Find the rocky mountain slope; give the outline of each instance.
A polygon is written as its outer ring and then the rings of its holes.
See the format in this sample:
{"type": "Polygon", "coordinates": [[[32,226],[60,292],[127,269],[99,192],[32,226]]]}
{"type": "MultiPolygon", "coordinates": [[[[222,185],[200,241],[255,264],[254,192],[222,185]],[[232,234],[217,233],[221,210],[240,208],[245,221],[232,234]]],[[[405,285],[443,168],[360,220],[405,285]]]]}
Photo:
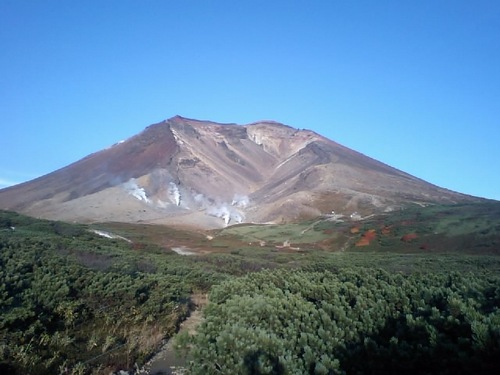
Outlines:
{"type": "Polygon", "coordinates": [[[365,216],[373,213],[393,210],[410,203],[418,204],[472,202],[480,199],[443,189],[352,150],[309,130],[299,130],[276,122],[264,121],[247,125],[225,124],[194,120],[178,116],[148,127],[139,134],[109,148],[90,155],[66,167],[34,180],[0,191],[0,208],[12,210],[44,218],[78,222],[101,221],[141,222],[187,225],[204,228],[214,228],[241,222],[285,222],[316,216],[334,211],[349,215],[365,216]]]}

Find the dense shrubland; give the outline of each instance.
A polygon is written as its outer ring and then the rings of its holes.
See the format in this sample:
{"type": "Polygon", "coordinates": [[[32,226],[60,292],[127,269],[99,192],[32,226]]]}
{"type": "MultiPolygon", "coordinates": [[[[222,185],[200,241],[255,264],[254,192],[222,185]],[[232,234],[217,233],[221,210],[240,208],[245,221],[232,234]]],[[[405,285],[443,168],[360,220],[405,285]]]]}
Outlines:
{"type": "Polygon", "coordinates": [[[189,297],[193,290],[202,289],[213,283],[217,277],[209,268],[203,269],[172,253],[151,246],[148,252],[137,253],[124,241],[102,238],[88,231],[84,227],[54,222],[35,220],[10,213],[0,213],[0,373],[5,374],[52,374],[64,372],[82,374],[90,368],[110,366],[114,368],[129,368],[136,362],[140,363],[155,350],[162,339],[175,333],[178,324],[188,313],[189,297]]]}
{"type": "Polygon", "coordinates": [[[498,370],[500,351],[500,280],[497,276],[451,273],[417,273],[407,276],[374,269],[343,269],[333,272],[312,272],[277,270],[250,274],[242,278],[229,280],[213,288],[210,297],[211,304],[205,310],[206,319],[192,339],[179,337],[179,345],[192,345],[191,354],[193,359],[191,370],[193,374],[303,374],[436,373],[445,374],[468,373],[493,373],[498,370]]]}
{"type": "Polygon", "coordinates": [[[162,340],[173,335],[191,307],[190,296],[195,292],[211,290],[210,304],[206,309],[206,319],[195,338],[180,337],[180,346],[191,351],[193,373],[255,374],[262,373],[398,373],[416,369],[422,373],[460,373],[496,370],[495,361],[499,356],[500,259],[494,256],[461,256],[445,255],[305,252],[289,253],[257,247],[228,248],[217,254],[183,257],[147,241],[130,243],[122,240],[98,237],[85,226],[34,219],[0,210],[0,374],[109,374],[111,370],[131,368],[135,363],[142,364],[158,347],[162,340]]]}

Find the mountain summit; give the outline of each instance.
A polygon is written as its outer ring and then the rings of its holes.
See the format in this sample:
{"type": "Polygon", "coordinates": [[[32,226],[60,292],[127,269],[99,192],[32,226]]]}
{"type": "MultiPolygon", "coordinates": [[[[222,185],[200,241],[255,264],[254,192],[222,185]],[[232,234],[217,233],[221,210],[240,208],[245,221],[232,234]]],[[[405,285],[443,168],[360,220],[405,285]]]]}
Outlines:
{"type": "Polygon", "coordinates": [[[178,116],[150,126],[137,135],[86,157],[66,167],[26,183],[0,190],[0,208],[12,210],[44,218],[78,222],[101,221],[141,222],[191,225],[204,228],[214,228],[242,222],[286,222],[335,212],[347,215],[367,215],[378,212],[394,210],[410,203],[424,204],[475,201],[480,199],[438,187],[352,150],[309,130],[299,130],[273,121],[262,121],[246,125],[226,124],[189,119],[178,116]]]}

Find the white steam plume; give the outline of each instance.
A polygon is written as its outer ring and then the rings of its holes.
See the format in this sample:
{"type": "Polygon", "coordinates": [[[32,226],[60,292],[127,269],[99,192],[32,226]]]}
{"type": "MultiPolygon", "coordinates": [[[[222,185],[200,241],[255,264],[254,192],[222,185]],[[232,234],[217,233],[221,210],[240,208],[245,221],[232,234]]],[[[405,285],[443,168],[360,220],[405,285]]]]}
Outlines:
{"type": "Polygon", "coordinates": [[[213,205],[207,208],[207,214],[213,216],[220,218],[223,220],[226,226],[231,222],[240,223],[244,220],[243,214],[231,206],[226,203],[222,203],[218,205],[213,205]]]}
{"type": "Polygon", "coordinates": [[[208,215],[221,218],[226,226],[232,223],[240,223],[244,221],[244,214],[239,209],[245,208],[249,201],[248,197],[239,195],[236,195],[231,204],[227,202],[217,202],[200,193],[193,195],[193,199],[201,210],[205,210],[208,215]]]}
{"type": "Polygon", "coordinates": [[[227,206],[228,205],[222,204],[224,205],[216,206],[212,206],[207,209],[207,213],[212,216],[214,216],[220,218],[224,221],[225,225],[228,225],[231,220],[231,213],[227,206]]]}
{"type": "Polygon", "coordinates": [[[193,198],[197,205],[202,209],[208,209],[213,203],[207,198],[202,194],[200,192],[199,194],[195,194],[193,198]]]}
{"type": "Polygon", "coordinates": [[[174,182],[170,182],[169,185],[168,194],[170,199],[178,206],[180,206],[181,202],[181,195],[178,187],[174,182]]]}
{"type": "Polygon", "coordinates": [[[123,187],[127,193],[131,195],[137,199],[146,203],[151,203],[151,201],[147,196],[145,190],[137,185],[137,183],[133,177],[129,181],[123,184],[123,187]]]}
{"type": "Polygon", "coordinates": [[[232,201],[231,205],[242,208],[246,208],[248,205],[250,201],[248,196],[244,195],[235,194],[232,201]]]}

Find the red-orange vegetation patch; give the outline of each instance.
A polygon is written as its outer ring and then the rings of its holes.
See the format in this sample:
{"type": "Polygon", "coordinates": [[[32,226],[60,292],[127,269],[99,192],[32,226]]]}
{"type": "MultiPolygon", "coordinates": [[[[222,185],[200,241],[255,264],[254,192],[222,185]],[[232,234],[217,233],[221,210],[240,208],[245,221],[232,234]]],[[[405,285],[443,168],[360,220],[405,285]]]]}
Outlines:
{"type": "Polygon", "coordinates": [[[363,236],[364,237],[371,241],[375,239],[376,239],[376,233],[375,229],[370,229],[364,233],[363,236]]]}
{"type": "Polygon", "coordinates": [[[366,246],[370,245],[370,241],[364,237],[363,236],[360,240],[355,243],[355,246],[358,247],[366,246]]]}
{"type": "Polygon", "coordinates": [[[350,233],[353,234],[359,233],[360,230],[359,227],[355,227],[357,226],[353,227],[350,229],[350,233]]]}
{"type": "Polygon", "coordinates": [[[373,229],[369,229],[371,230],[368,230],[364,233],[363,234],[360,240],[356,242],[355,246],[359,247],[362,246],[367,246],[369,245],[371,241],[375,240],[377,235],[376,236],[376,231],[373,229]]]}
{"type": "Polygon", "coordinates": [[[418,235],[415,233],[410,233],[406,234],[401,237],[401,241],[406,242],[411,242],[417,238],[418,238],[418,235]]]}

